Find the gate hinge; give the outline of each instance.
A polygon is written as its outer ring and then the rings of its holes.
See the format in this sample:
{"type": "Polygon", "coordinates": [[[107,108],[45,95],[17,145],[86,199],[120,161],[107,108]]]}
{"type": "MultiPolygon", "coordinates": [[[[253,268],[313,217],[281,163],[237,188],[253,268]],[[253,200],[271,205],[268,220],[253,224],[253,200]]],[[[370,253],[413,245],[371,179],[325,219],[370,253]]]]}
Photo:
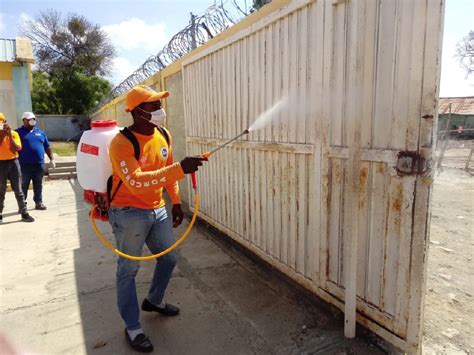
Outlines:
{"type": "Polygon", "coordinates": [[[431,171],[432,164],[431,159],[427,159],[418,152],[414,151],[402,151],[398,153],[396,169],[399,176],[416,175],[428,175],[431,171]]]}

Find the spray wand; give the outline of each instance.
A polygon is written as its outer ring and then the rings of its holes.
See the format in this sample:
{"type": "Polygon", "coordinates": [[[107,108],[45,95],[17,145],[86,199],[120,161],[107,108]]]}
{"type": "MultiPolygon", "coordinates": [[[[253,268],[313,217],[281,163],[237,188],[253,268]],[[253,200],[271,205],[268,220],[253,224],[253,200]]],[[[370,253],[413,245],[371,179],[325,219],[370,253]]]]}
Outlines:
{"type": "MultiPolygon", "coordinates": [[[[200,154],[200,157],[207,159],[216,152],[233,142],[235,141],[244,135],[250,133],[249,129],[245,129],[244,131],[233,138],[222,144],[210,151],[205,153],[200,154]]],[[[195,173],[191,173],[193,190],[197,188],[197,181],[195,173]]]]}
{"type": "MultiPolygon", "coordinates": [[[[233,142],[235,141],[244,135],[250,133],[249,129],[245,129],[244,131],[233,138],[229,140],[210,151],[205,153],[200,154],[200,157],[207,159],[216,152],[233,142]]],[[[197,188],[197,181],[195,173],[192,173],[191,176],[193,189],[196,190],[197,188]]]]}
{"type": "Polygon", "coordinates": [[[202,154],[200,156],[207,159],[213,154],[231,143],[238,139],[244,135],[249,133],[250,132],[248,128],[241,133],[221,145],[210,151],[202,154]]]}

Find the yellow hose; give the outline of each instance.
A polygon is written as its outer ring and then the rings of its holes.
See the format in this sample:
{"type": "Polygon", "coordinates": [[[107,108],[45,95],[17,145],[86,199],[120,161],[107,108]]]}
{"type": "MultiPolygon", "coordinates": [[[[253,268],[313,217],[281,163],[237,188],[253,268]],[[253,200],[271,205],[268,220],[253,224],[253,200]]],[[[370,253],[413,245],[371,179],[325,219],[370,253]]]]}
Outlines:
{"type": "Polygon", "coordinates": [[[134,256],[126,254],[117,249],[108,241],[105,238],[101,233],[98,228],[93,217],[94,211],[97,207],[97,205],[93,206],[90,212],[90,222],[99,239],[103,242],[102,243],[112,251],[122,257],[127,259],[140,261],[151,260],[158,258],[168,253],[176,248],[186,239],[192,228],[194,224],[196,219],[199,206],[199,200],[198,193],[196,189],[194,189],[195,193],[195,206],[192,218],[190,223],[186,230],[183,234],[172,246],[161,252],[153,255],[145,256],[134,256]]]}

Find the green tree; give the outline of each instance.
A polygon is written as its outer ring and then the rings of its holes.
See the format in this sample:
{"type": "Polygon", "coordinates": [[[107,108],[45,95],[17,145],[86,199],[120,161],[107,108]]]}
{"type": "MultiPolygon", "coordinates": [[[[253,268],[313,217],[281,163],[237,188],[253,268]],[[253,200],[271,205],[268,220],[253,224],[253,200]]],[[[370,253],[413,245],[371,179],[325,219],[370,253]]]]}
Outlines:
{"type": "Polygon", "coordinates": [[[58,101],[55,94],[55,90],[49,76],[45,73],[38,71],[33,71],[33,77],[32,90],[31,94],[33,107],[33,111],[40,114],[57,113],[61,112],[58,101]]]}
{"type": "Polygon", "coordinates": [[[61,114],[82,114],[87,113],[99,103],[102,98],[110,92],[112,88],[110,83],[108,81],[97,76],[90,76],[78,71],[64,73],[64,76],[57,80],[55,84],[56,96],[61,104],[62,110],[61,114]]]}
{"type": "Polygon", "coordinates": [[[112,59],[116,56],[116,52],[105,32],[82,16],[72,13],[67,19],[63,20],[59,12],[52,10],[42,12],[34,19],[28,18],[21,24],[22,33],[32,41],[33,47],[39,70],[51,74],[66,71],[78,71],[90,75],[107,75],[110,71],[112,59]]]}
{"type": "Polygon", "coordinates": [[[110,92],[112,84],[100,77],[109,73],[112,61],[116,54],[114,49],[107,36],[98,26],[93,24],[82,16],[73,14],[63,21],[59,12],[52,10],[42,12],[34,19],[27,19],[22,24],[22,33],[32,41],[38,69],[33,76],[33,88],[32,93],[33,109],[39,113],[78,114],[86,114],[97,105],[100,100],[110,92]]]}
{"type": "Polygon", "coordinates": [[[51,75],[37,71],[36,70],[33,74],[32,102],[34,112],[46,114],[86,114],[98,104],[102,98],[110,92],[112,86],[108,81],[97,76],[90,76],[78,71],[65,71],[51,75]]]}

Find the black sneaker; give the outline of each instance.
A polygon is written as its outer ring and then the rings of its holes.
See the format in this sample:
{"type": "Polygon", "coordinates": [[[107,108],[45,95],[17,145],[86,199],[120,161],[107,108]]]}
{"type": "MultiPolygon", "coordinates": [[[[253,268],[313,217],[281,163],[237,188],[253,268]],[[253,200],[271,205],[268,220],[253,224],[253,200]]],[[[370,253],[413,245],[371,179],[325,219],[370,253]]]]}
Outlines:
{"type": "Polygon", "coordinates": [[[42,203],[38,203],[35,205],[35,209],[38,210],[45,210],[48,208],[42,203]]]}
{"type": "Polygon", "coordinates": [[[154,350],[153,346],[148,337],[146,337],[143,333],[136,336],[134,340],[132,341],[128,333],[127,329],[125,329],[125,336],[128,343],[133,349],[139,352],[144,353],[149,353],[153,351],[154,350]]]}
{"type": "Polygon", "coordinates": [[[27,213],[23,213],[22,215],[21,213],[22,219],[22,221],[25,222],[34,222],[35,220],[34,218],[27,213]]]}
{"type": "Polygon", "coordinates": [[[179,308],[173,305],[165,303],[165,307],[161,308],[156,306],[150,302],[149,302],[147,298],[145,298],[142,303],[141,309],[144,311],[149,312],[157,312],[165,316],[175,316],[179,314],[180,310],[179,308]]]}
{"type": "Polygon", "coordinates": [[[0,214],[0,223],[3,223],[3,216],[4,215],[0,214]]]}

